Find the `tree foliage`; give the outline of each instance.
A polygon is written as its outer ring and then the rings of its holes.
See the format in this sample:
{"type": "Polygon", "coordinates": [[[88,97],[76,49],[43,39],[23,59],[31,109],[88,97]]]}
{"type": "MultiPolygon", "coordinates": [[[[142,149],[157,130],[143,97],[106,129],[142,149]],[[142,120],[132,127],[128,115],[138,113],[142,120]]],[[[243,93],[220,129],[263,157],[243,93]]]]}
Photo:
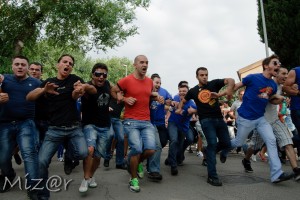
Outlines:
{"type": "Polygon", "coordinates": [[[89,57],[86,57],[86,53],[81,50],[77,49],[69,49],[66,52],[66,48],[55,48],[47,43],[47,41],[41,41],[34,46],[34,52],[26,48],[24,49],[24,53],[29,59],[30,57],[30,62],[38,62],[43,64],[43,79],[51,77],[55,77],[57,74],[57,70],[56,65],[60,56],[67,53],[72,55],[75,59],[75,63],[74,68],[72,73],[76,74],[82,78],[86,81],[89,81],[91,78],[91,72],[94,65],[99,62],[105,63],[108,67],[108,80],[114,84],[121,78],[125,77],[126,73],[126,67],[127,65],[128,74],[133,72],[134,68],[132,67],[133,59],[131,60],[127,58],[118,58],[118,57],[98,59],[93,59],[89,57]]]}
{"type": "Polygon", "coordinates": [[[7,65],[13,55],[21,53],[24,47],[33,51],[37,42],[47,39],[49,45],[58,48],[79,49],[84,52],[86,52],[93,48],[105,51],[108,48],[113,48],[121,45],[130,36],[137,34],[137,28],[133,23],[135,16],[135,11],[137,7],[147,8],[151,0],[1,0],[0,5],[0,65],[7,65]]]}
{"type": "MultiPolygon", "coordinates": [[[[300,7],[300,0],[264,0],[263,2],[265,17],[268,40],[268,44],[271,49],[279,56],[281,61],[286,67],[291,68],[300,65],[300,7]]],[[[259,34],[263,43],[264,39],[262,23],[260,8],[260,0],[258,0],[258,23],[257,21],[259,34]]]]}

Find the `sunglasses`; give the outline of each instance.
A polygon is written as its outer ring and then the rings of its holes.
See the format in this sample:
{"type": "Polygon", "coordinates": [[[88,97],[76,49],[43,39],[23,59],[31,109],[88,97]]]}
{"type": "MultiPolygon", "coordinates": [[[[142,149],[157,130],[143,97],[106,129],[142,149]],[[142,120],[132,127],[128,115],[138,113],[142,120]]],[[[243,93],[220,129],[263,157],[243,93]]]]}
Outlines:
{"type": "Polygon", "coordinates": [[[98,72],[94,72],[94,76],[97,77],[103,76],[103,78],[107,78],[107,73],[98,72]]]}
{"type": "Polygon", "coordinates": [[[273,62],[274,67],[275,66],[279,65],[280,67],[281,63],[280,62],[274,61],[273,62]]]}

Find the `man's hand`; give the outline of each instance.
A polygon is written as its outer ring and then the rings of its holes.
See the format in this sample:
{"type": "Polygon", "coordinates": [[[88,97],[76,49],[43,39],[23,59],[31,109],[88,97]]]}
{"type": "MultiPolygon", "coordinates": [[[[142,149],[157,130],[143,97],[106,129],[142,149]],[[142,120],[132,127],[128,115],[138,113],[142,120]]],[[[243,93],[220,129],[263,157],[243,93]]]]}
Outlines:
{"type": "Polygon", "coordinates": [[[215,98],[216,99],[220,97],[219,93],[213,92],[211,92],[211,94],[210,98],[215,98]]]}
{"type": "Polygon", "coordinates": [[[8,93],[0,93],[0,101],[1,105],[3,103],[5,103],[9,101],[9,98],[8,93]]]}
{"type": "Polygon", "coordinates": [[[177,114],[182,115],[183,111],[182,109],[176,109],[175,112],[177,114]]]}
{"type": "Polygon", "coordinates": [[[59,86],[54,83],[47,82],[44,88],[44,93],[54,94],[55,95],[59,95],[59,94],[56,90],[59,86]]]}
{"type": "Polygon", "coordinates": [[[193,108],[190,106],[187,111],[189,115],[191,115],[197,113],[197,110],[193,108]]]}
{"type": "Polygon", "coordinates": [[[136,98],[131,97],[127,97],[125,98],[124,96],[123,101],[129,105],[132,105],[130,106],[134,105],[137,100],[136,98]]]}
{"type": "Polygon", "coordinates": [[[157,100],[160,104],[164,104],[165,102],[164,101],[164,97],[162,96],[157,96],[156,98],[156,102],[157,100]]]}
{"type": "Polygon", "coordinates": [[[84,95],[85,91],[85,85],[83,84],[78,80],[73,86],[74,86],[74,90],[73,92],[79,96],[77,97],[80,97],[84,95]]]}

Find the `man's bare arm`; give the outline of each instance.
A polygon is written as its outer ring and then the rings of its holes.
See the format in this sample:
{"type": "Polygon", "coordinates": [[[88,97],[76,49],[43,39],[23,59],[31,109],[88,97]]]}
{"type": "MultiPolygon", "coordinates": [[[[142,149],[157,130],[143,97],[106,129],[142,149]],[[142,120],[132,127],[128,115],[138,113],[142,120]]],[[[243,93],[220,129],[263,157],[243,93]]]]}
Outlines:
{"type": "Polygon", "coordinates": [[[53,83],[47,82],[44,88],[37,88],[28,93],[26,97],[26,100],[30,101],[34,101],[40,97],[42,95],[46,93],[55,94],[55,95],[59,95],[59,93],[54,89],[58,88],[58,85],[57,85],[53,83]]]}
{"type": "Polygon", "coordinates": [[[289,71],[288,76],[284,84],[283,89],[284,92],[289,95],[295,96],[300,94],[299,91],[297,84],[295,88],[296,75],[295,70],[290,70],[290,73],[289,71]]]}

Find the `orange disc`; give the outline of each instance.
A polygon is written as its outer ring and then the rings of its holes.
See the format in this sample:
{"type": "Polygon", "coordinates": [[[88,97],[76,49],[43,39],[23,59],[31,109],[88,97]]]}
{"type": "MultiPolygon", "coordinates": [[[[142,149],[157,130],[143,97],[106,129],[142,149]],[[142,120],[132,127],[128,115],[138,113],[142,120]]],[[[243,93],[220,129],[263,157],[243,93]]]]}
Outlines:
{"type": "Polygon", "coordinates": [[[198,98],[200,102],[204,103],[208,103],[210,101],[211,93],[209,90],[205,89],[203,90],[201,90],[198,95],[198,98]]]}

